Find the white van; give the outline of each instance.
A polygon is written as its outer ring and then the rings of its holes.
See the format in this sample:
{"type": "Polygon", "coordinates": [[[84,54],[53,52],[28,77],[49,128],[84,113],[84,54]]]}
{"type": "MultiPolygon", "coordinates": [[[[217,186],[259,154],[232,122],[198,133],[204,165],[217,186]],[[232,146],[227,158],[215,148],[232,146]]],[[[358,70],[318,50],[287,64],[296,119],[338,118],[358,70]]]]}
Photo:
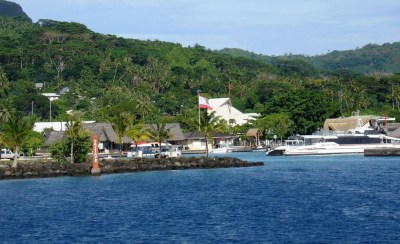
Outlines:
{"type": "MultiPolygon", "coordinates": [[[[132,144],[129,149],[127,154],[127,158],[141,158],[145,157],[150,158],[158,158],[160,154],[159,151],[159,143],[157,142],[142,142],[137,144],[137,152],[136,149],[136,145],[132,144]]],[[[175,146],[168,143],[162,143],[161,146],[161,157],[165,158],[170,157],[180,157],[181,155],[181,151],[178,146],[175,146]]]]}
{"type": "Polygon", "coordinates": [[[180,147],[176,145],[169,145],[165,147],[162,147],[161,150],[161,154],[163,158],[168,158],[173,157],[171,158],[181,157],[182,153],[180,147]]]}
{"type": "Polygon", "coordinates": [[[13,160],[16,155],[10,150],[8,149],[1,149],[0,155],[0,159],[8,159],[13,160]]]}

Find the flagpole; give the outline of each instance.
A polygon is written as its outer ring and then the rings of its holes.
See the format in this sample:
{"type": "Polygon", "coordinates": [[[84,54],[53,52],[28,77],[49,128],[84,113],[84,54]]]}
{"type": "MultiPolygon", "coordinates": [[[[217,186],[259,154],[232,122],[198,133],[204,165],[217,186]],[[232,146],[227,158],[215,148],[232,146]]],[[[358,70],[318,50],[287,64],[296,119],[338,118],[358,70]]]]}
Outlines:
{"type": "MultiPolygon", "coordinates": [[[[200,131],[200,105],[198,101],[198,130],[200,131]]],[[[199,98],[201,90],[196,91],[198,92],[198,99],[199,101],[199,98]]]]}

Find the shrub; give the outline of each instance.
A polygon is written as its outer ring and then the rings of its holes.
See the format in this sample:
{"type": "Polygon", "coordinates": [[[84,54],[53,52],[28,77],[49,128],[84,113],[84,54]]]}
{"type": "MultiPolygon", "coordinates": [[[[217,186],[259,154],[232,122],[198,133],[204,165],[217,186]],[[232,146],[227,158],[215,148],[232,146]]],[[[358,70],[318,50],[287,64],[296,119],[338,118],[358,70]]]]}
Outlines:
{"type": "MultiPolygon", "coordinates": [[[[88,154],[91,150],[91,142],[90,135],[86,134],[78,136],[75,140],[74,145],[74,156],[73,154],[74,163],[84,163],[88,158],[88,154]]],[[[50,148],[51,156],[55,159],[60,163],[67,163],[70,157],[71,139],[69,138],[64,138],[64,139],[54,144],[50,148]]]]}

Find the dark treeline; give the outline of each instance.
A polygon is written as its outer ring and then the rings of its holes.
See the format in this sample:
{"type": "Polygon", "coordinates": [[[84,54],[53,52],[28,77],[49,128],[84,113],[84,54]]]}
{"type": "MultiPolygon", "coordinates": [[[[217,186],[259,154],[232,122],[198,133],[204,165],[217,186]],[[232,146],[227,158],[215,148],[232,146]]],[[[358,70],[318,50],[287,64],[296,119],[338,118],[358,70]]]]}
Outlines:
{"type": "Polygon", "coordinates": [[[1,17],[0,22],[0,115],[4,117],[11,112],[21,112],[27,115],[32,113],[41,121],[49,120],[49,100],[40,94],[46,92],[63,93],[60,99],[51,103],[53,120],[64,120],[69,110],[79,113],[83,119],[105,121],[119,113],[125,112],[144,122],[153,122],[155,116],[162,116],[166,122],[180,122],[183,128],[188,130],[197,128],[197,91],[201,90],[205,97],[230,97],[235,107],[244,112],[257,112],[265,116],[273,115],[277,118],[284,118],[291,121],[292,126],[286,133],[310,133],[321,127],[325,118],[351,115],[352,111],[360,110],[362,114],[372,113],[380,115],[385,114],[399,118],[400,102],[400,75],[377,73],[366,75],[357,75],[354,71],[342,69],[338,72],[322,72],[318,67],[300,59],[281,59],[267,64],[250,58],[236,57],[211,51],[199,45],[191,47],[183,47],[179,44],[157,41],[142,41],[95,33],[82,24],[43,20],[33,23],[26,19],[1,17]],[[39,89],[35,87],[35,83],[43,83],[43,88],[39,89]]]}

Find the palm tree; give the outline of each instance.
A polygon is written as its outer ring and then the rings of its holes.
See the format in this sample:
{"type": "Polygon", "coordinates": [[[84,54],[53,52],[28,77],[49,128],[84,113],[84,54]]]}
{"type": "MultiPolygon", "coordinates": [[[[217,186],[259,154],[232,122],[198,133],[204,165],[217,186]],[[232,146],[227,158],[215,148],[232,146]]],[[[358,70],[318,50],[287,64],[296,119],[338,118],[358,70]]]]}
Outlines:
{"type": "Polygon", "coordinates": [[[15,112],[15,110],[12,105],[11,100],[7,99],[3,100],[2,99],[0,106],[0,122],[4,122],[8,120],[15,112]]]}
{"type": "Polygon", "coordinates": [[[159,156],[161,159],[161,143],[171,137],[171,135],[169,129],[166,129],[166,124],[159,123],[155,123],[157,124],[151,125],[151,128],[150,133],[152,138],[158,142],[159,142],[159,156]]]}
{"type": "Polygon", "coordinates": [[[206,109],[201,109],[200,120],[200,130],[204,135],[204,136],[206,143],[206,154],[207,158],[209,153],[208,148],[208,141],[212,136],[212,132],[215,131],[221,131],[225,129],[225,124],[221,118],[219,117],[221,116],[215,116],[215,111],[214,111],[209,114],[208,113],[206,109]]]}
{"type": "Polygon", "coordinates": [[[9,81],[7,75],[4,70],[3,67],[0,66],[0,93],[9,86],[9,81]]]}
{"type": "Polygon", "coordinates": [[[154,103],[149,95],[144,93],[140,93],[137,95],[136,102],[137,102],[136,109],[140,115],[142,120],[144,120],[150,112],[150,111],[154,109],[154,103]]]}
{"type": "Polygon", "coordinates": [[[21,115],[17,114],[18,115],[12,115],[3,125],[2,131],[0,133],[0,143],[5,145],[7,147],[12,148],[16,156],[11,167],[16,168],[17,166],[17,162],[20,148],[23,143],[28,140],[33,130],[33,125],[32,120],[21,115]]]}
{"type": "Polygon", "coordinates": [[[71,140],[70,158],[70,162],[71,164],[74,163],[74,144],[76,140],[81,134],[83,131],[82,123],[80,119],[77,118],[72,120],[67,121],[66,126],[66,134],[71,140]]]}
{"type": "Polygon", "coordinates": [[[138,142],[148,140],[151,136],[150,130],[143,125],[145,124],[139,123],[134,125],[127,130],[125,134],[134,141],[135,145],[135,150],[137,154],[138,151],[138,142]]]}
{"type": "Polygon", "coordinates": [[[111,120],[112,126],[117,135],[117,142],[120,146],[120,155],[118,156],[122,157],[122,139],[123,137],[130,127],[132,123],[132,116],[129,114],[124,112],[122,113],[118,113],[115,117],[111,118],[111,120]]]}

